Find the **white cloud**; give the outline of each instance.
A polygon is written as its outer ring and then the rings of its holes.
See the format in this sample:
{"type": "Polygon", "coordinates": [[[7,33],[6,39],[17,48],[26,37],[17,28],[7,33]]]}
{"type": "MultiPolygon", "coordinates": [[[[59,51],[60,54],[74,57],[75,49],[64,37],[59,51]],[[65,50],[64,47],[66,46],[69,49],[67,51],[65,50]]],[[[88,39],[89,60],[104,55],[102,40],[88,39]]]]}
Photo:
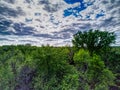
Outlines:
{"type": "MultiPolygon", "coordinates": [[[[120,14],[119,0],[116,0],[114,3],[106,0],[96,0],[93,4],[94,5],[89,6],[84,10],[79,13],[80,14],[82,15],[82,19],[78,17],[77,19],[75,16],[71,15],[67,17],[65,17],[63,16],[64,12],[63,11],[68,8],[73,7],[79,7],[80,5],[80,3],[70,4],[65,3],[63,0],[31,0],[34,2],[28,3],[24,1],[26,0],[16,0],[14,4],[8,3],[4,1],[0,1],[0,3],[2,3],[7,6],[13,9],[17,10],[18,7],[22,9],[25,14],[21,15],[18,15],[18,17],[11,17],[13,16],[9,17],[11,18],[5,17],[6,18],[13,21],[15,23],[25,23],[26,26],[30,26],[35,28],[34,34],[46,34],[53,35],[54,32],[60,32],[67,29],[80,30],[85,30],[90,28],[97,29],[113,31],[118,32],[120,27],[120,14]],[[105,16],[96,19],[96,14],[100,13],[101,11],[102,9],[105,13],[105,16]],[[92,20],[86,20],[86,16],[89,15],[91,19],[92,20]],[[40,13],[40,15],[36,16],[35,17],[35,13],[40,13]],[[47,2],[43,4],[39,3],[41,1],[47,2]],[[50,19],[53,15],[53,20],[51,21],[50,19]],[[30,22],[26,22],[26,19],[30,20],[28,21],[30,22]],[[72,24],[76,24],[75,26],[72,24]],[[52,12],[50,11],[53,10],[52,12]],[[112,19],[110,18],[113,17],[112,19]],[[106,4],[105,2],[106,1],[106,4]],[[58,23],[60,24],[57,24],[58,23]],[[113,25],[114,24],[116,25],[113,25]]],[[[3,44],[9,42],[9,44],[23,43],[29,43],[38,45],[42,44],[61,45],[65,45],[67,40],[67,44],[71,44],[71,38],[68,40],[67,38],[58,40],[49,38],[45,38],[30,36],[15,36],[11,35],[13,36],[0,36],[0,37],[11,38],[7,41],[2,41],[3,44]],[[16,42],[14,38],[18,38],[18,40],[16,42]],[[25,42],[23,41],[21,40],[25,40],[25,42]],[[13,40],[13,42],[10,41],[13,40]]],[[[95,0],[84,0],[85,3],[93,2],[95,0]]],[[[14,32],[16,31],[11,27],[8,29],[14,32]]],[[[72,34],[74,33],[69,32],[68,34],[70,34],[72,38],[72,34]]],[[[60,35],[62,38],[61,32],[60,35]]]]}

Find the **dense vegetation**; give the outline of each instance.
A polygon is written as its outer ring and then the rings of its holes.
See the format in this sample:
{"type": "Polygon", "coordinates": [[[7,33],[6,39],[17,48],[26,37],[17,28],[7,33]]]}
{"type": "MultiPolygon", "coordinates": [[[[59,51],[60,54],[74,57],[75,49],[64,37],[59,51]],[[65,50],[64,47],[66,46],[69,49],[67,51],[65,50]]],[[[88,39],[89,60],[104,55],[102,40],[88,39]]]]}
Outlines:
{"type": "MultiPolygon", "coordinates": [[[[39,47],[27,45],[7,46],[1,46],[0,49],[0,90],[120,90],[120,60],[120,47],[110,47],[109,45],[114,39],[112,35],[112,39],[109,44],[106,44],[107,50],[104,48],[99,49],[99,53],[94,49],[93,48],[92,52],[88,49],[90,48],[77,47],[74,45],[76,47],[71,47],[67,46],[63,47],[59,47],[43,46],[39,47]]],[[[94,31],[90,31],[93,32],[94,34],[94,31]]]]}

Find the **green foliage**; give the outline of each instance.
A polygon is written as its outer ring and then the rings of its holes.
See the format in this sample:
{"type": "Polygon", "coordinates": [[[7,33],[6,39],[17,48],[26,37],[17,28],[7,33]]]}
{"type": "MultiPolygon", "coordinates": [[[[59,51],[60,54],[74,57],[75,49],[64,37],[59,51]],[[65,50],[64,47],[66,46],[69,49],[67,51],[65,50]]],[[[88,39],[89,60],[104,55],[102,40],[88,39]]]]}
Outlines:
{"type": "Polygon", "coordinates": [[[114,74],[109,70],[106,67],[105,69],[105,65],[104,63],[97,55],[93,55],[92,58],[89,53],[89,52],[82,49],[83,50],[79,50],[76,54],[75,52],[74,58],[75,64],[76,62],[76,67],[78,68],[80,81],[80,89],[85,90],[86,87],[90,89],[87,90],[89,90],[97,88],[102,84],[104,84],[106,89],[107,88],[108,88],[109,85],[113,84],[113,82],[115,78],[114,74]]]}
{"type": "Polygon", "coordinates": [[[100,84],[96,86],[95,89],[96,90],[109,90],[108,87],[107,88],[105,84],[100,84]]]}
{"type": "MultiPolygon", "coordinates": [[[[116,50],[114,49],[115,48],[111,49],[111,51],[107,51],[106,53],[101,53],[100,55],[101,57],[104,61],[106,66],[115,73],[120,73],[120,52],[116,50]]],[[[118,50],[119,50],[119,49],[118,48],[118,50]]]]}
{"type": "Polygon", "coordinates": [[[77,89],[78,81],[78,75],[76,69],[72,66],[67,63],[67,56],[68,50],[66,49],[56,48],[58,49],[51,47],[43,47],[41,51],[41,47],[40,50],[37,50],[38,54],[34,53],[33,55],[34,59],[33,59],[35,63],[37,71],[38,75],[35,79],[35,86],[36,90],[38,89],[38,90],[42,89],[40,90],[66,90],[70,89],[75,90],[77,89]]]}
{"type": "Polygon", "coordinates": [[[32,90],[30,89],[37,90],[108,90],[108,87],[112,86],[116,87],[119,83],[119,73],[120,49],[118,48],[112,48],[112,50],[105,53],[101,50],[99,56],[95,54],[91,55],[89,51],[84,49],[81,49],[78,51],[75,50],[74,47],[56,47],[44,46],[40,47],[19,45],[17,46],[4,46],[0,47],[0,90],[16,90],[17,88],[23,90],[23,89],[28,90],[32,90]],[[114,85],[114,79],[115,79],[117,85],[114,85]],[[114,76],[113,71],[115,74],[115,75],[114,76]],[[116,79],[115,78],[116,74],[116,79]]]}
{"type": "Polygon", "coordinates": [[[110,32],[105,31],[93,30],[95,31],[92,30],[90,30],[88,31],[83,32],[79,31],[74,35],[74,37],[72,41],[74,46],[79,49],[82,48],[89,50],[92,55],[93,52],[97,53],[101,51],[102,50],[106,50],[110,45],[111,44],[115,42],[115,34],[110,32]]]}
{"type": "Polygon", "coordinates": [[[0,90],[13,90],[15,87],[17,83],[17,77],[19,74],[20,70],[22,67],[22,63],[24,62],[24,58],[22,54],[18,49],[14,48],[10,48],[10,50],[5,47],[3,47],[3,50],[7,49],[6,50],[6,52],[1,53],[0,56],[0,68],[1,66],[0,71],[0,90]]]}

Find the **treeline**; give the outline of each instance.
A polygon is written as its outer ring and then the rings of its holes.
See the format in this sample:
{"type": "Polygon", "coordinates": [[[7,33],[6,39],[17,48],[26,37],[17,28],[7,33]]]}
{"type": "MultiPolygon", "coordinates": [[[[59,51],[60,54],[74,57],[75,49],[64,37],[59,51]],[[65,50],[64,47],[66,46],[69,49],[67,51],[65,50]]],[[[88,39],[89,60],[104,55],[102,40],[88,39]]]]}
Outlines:
{"type": "Polygon", "coordinates": [[[104,53],[100,55],[95,54],[91,56],[88,50],[81,49],[78,51],[72,47],[55,47],[45,46],[39,47],[31,46],[25,45],[27,46],[19,45],[17,46],[4,46],[0,47],[0,90],[119,90],[120,80],[119,76],[120,72],[120,47],[116,47],[109,51],[105,54],[104,53]]]}
{"type": "Polygon", "coordinates": [[[98,30],[92,31],[94,30],[90,30],[87,32],[80,32],[80,31],[74,35],[72,42],[73,42],[73,47],[66,46],[62,47],[43,46],[39,47],[27,45],[7,46],[1,46],[0,49],[0,90],[120,90],[120,47],[111,47],[110,43],[111,44],[115,41],[115,37],[114,33],[104,32],[98,30]]]}

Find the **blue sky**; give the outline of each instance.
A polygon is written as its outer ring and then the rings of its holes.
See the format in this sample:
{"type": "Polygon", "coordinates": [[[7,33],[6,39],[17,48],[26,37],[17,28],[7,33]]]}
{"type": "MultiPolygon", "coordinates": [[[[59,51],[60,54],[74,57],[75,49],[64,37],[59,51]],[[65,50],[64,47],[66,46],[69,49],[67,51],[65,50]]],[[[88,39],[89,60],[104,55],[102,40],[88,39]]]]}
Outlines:
{"type": "MultiPolygon", "coordinates": [[[[66,17],[72,15],[76,17],[77,17],[81,16],[82,17],[80,14],[77,13],[81,13],[79,12],[83,11],[88,7],[94,4],[95,0],[87,2],[86,4],[84,1],[85,0],[64,0],[65,2],[69,4],[80,3],[80,5],[79,6],[67,8],[68,9],[64,10],[64,16],[66,17]],[[86,5],[87,3],[87,7],[86,5]],[[74,11],[75,11],[75,12],[74,13],[74,11]]],[[[97,13],[95,17],[96,17],[96,19],[105,15],[105,14],[104,10],[100,9],[102,10],[98,13],[97,13]]],[[[86,15],[86,19],[90,19],[90,16],[88,15],[86,15]]]]}
{"type": "Polygon", "coordinates": [[[98,29],[103,31],[105,30],[110,32],[114,32],[117,36],[116,45],[120,45],[120,29],[119,31],[120,25],[120,0],[0,0],[0,45],[22,44],[26,44],[28,43],[30,44],[39,46],[43,44],[45,45],[48,44],[56,46],[68,45],[72,45],[71,41],[72,39],[73,34],[75,34],[78,30],[83,31],[91,29],[98,29]]]}
{"type": "MultiPolygon", "coordinates": [[[[83,10],[87,8],[84,4],[84,1],[82,0],[64,0],[65,2],[69,4],[80,3],[80,5],[76,7],[72,8],[72,7],[65,10],[64,11],[64,16],[74,15],[76,17],[79,15],[75,15],[78,13],[83,10]],[[75,13],[73,12],[75,9],[76,12],[75,13]]],[[[89,2],[92,4],[93,4],[93,2],[89,2]]]]}

